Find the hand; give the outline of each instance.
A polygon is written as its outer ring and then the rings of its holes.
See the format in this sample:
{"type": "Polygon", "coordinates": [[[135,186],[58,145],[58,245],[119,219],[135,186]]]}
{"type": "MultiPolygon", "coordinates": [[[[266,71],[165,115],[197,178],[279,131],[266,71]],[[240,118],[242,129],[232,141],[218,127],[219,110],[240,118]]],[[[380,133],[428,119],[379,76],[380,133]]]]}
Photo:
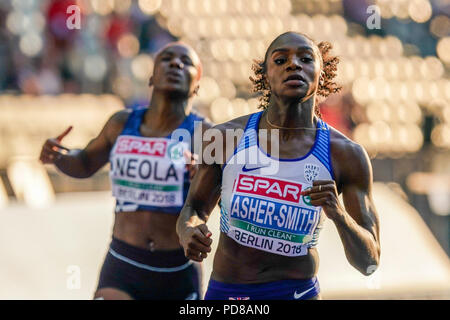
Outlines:
{"type": "Polygon", "coordinates": [[[209,230],[205,223],[200,224],[196,226],[193,226],[188,222],[184,229],[179,235],[180,243],[184,249],[185,255],[188,258],[195,261],[200,262],[207,257],[207,253],[211,252],[211,247],[212,239],[210,238],[212,234],[209,230]]]}
{"type": "Polygon", "coordinates": [[[58,160],[63,155],[64,155],[63,151],[68,152],[71,150],[65,147],[60,144],[63,138],[72,130],[72,125],[65,130],[65,131],[55,138],[51,138],[46,140],[42,148],[40,156],[40,161],[45,164],[54,164],[56,160],[58,160]]]}
{"type": "Polygon", "coordinates": [[[183,154],[186,160],[186,170],[190,171],[189,172],[189,178],[191,182],[193,178],[196,173],[197,173],[198,169],[198,155],[196,154],[191,153],[189,150],[185,150],[183,154]]]}
{"type": "Polygon", "coordinates": [[[313,187],[307,190],[302,191],[300,195],[309,196],[311,200],[310,204],[314,206],[321,206],[329,219],[334,219],[342,215],[345,211],[339,202],[337,188],[334,180],[317,180],[313,182],[313,187]]]}

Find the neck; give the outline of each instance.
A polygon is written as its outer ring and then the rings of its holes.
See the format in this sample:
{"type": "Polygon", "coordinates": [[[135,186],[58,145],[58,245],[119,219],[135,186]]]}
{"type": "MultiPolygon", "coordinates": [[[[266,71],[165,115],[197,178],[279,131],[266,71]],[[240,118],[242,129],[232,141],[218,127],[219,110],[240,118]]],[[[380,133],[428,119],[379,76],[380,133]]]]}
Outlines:
{"type": "Polygon", "coordinates": [[[154,130],[169,128],[173,126],[174,123],[178,123],[184,119],[190,111],[191,103],[190,98],[175,96],[170,96],[166,93],[162,93],[154,90],[149,104],[149,108],[145,115],[145,123],[154,130]]]}
{"type": "Polygon", "coordinates": [[[314,118],[315,97],[314,96],[305,101],[282,101],[276,98],[270,101],[269,105],[266,112],[266,117],[270,118],[270,123],[283,128],[308,128],[315,129],[314,118]]]}

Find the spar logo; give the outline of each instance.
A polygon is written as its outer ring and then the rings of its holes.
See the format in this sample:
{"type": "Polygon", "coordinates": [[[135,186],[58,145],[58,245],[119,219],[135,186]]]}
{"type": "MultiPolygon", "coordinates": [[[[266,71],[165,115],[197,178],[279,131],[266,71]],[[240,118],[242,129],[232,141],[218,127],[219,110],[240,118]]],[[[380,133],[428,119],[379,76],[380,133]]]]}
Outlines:
{"type": "Polygon", "coordinates": [[[166,140],[151,138],[142,138],[122,136],[119,139],[117,144],[116,153],[121,154],[136,154],[149,156],[164,157],[166,152],[167,146],[167,142],[166,140]]]}
{"type": "Polygon", "coordinates": [[[252,195],[263,196],[268,198],[281,200],[292,203],[298,204],[300,201],[300,194],[302,190],[302,185],[298,183],[286,180],[276,179],[253,175],[240,174],[235,185],[235,192],[252,195]]]}

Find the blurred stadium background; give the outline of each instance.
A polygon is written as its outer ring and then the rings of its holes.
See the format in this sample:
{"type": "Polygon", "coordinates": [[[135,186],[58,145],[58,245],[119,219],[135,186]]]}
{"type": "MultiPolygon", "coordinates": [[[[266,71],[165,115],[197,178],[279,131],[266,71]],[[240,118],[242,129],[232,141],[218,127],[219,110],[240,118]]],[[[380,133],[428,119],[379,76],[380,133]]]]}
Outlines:
{"type": "MultiPolygon", "coordinates": [[[[381,220],[381,267],[370,277],[360,276],[347,262],[334,226],[329,222],[325,228],[319,248],[321,262],[319,274],[324,299],[450,299],[450,0],[71,0],[5,0],[0,3],[0,252],[3,261],[0,267],[0,299],[90,299],[96,286],[97,277],[110,237],[113,218],[113,201],[109,193],[108,168],[103,169],[90,179],[78,180],[66,177],[52,167],[42,166],[37,160],[42,143],[72,125],[74,129],[63,142],[69,147],[82,147],[97,134],[109,116],[118,109],[147,105],[151,92],[147,84],[152,71],[154,53],[166,43],[178,39],[190,44],[197,50],[205,67],[199,95],[195,98],[194,107],[217,123],[257,110],[257,97],[252,93],[249,78],[253,59],[261,59],[268,45],[275,36],[289,30],[304,32],[318,41],[327,40],[333,43],[335,52],[341,59],[337,77],[344,90],[321,103],[321,111],[326,121],[365,147],[371,156],[374,172],[374,196],[381,220]],[[66,23],[71,14],[66,8],[77,5],[81,13],[81,29],[69,30],[66,23]],[[374,13],[381,15],[379,28],[370,29],[374,13]]],[[[217,211],[209,221],[218,240],[217,211]]],[[[211,269],[212,256],[205,263],[205,285],[211,269]]]]}

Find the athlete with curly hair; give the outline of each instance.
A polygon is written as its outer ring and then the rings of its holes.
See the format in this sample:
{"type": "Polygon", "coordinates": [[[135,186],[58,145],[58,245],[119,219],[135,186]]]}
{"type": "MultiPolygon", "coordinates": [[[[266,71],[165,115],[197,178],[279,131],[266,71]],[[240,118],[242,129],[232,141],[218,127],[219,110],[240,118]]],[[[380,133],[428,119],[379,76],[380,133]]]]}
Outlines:
{"type": "Polygon", "coordinates": [[[380,252],[378,216],[372,199],[372,171],[369,158],[362,147],[322,121],[318,108],[318,96],[326,96],[339,90],[335,81],[338,59],[331,54],[331,45],[325,41],[317,45],[307,36],[294,32],[288,32],[276,37],[267,50],[264,60],[254,65],[255,77],[251,78],[255,91],[262,92],[261,106],[263,111],[238,118],[216,126],[225,137],[221,160],[211,164],[202,164],[191,185],[187,199],[177,222],[177,232],[187,257],[195,261],[202,261],[211,250],[211,233],[206,224],[212,210],[219,200],[221,209],[219,242],[205,299],[320,299],[320,291],[317,277],[319,259],[316,247],[325,217],[334,222],[343,244],[348,262],[364,275],[370,275],[379,265],[380,252]],[[230,140],[225,133],[227,129],[243,130],[243,134],[230,140]],[[266,141],[261,133],[264,129],[268,133],[266,141]],[[343,204],[337,197],[343,193],[343,204]],[[279,158],[273,155],[278,147],[279,158]],[[248,160],[257,159],[256,163],[248,160]]]}

